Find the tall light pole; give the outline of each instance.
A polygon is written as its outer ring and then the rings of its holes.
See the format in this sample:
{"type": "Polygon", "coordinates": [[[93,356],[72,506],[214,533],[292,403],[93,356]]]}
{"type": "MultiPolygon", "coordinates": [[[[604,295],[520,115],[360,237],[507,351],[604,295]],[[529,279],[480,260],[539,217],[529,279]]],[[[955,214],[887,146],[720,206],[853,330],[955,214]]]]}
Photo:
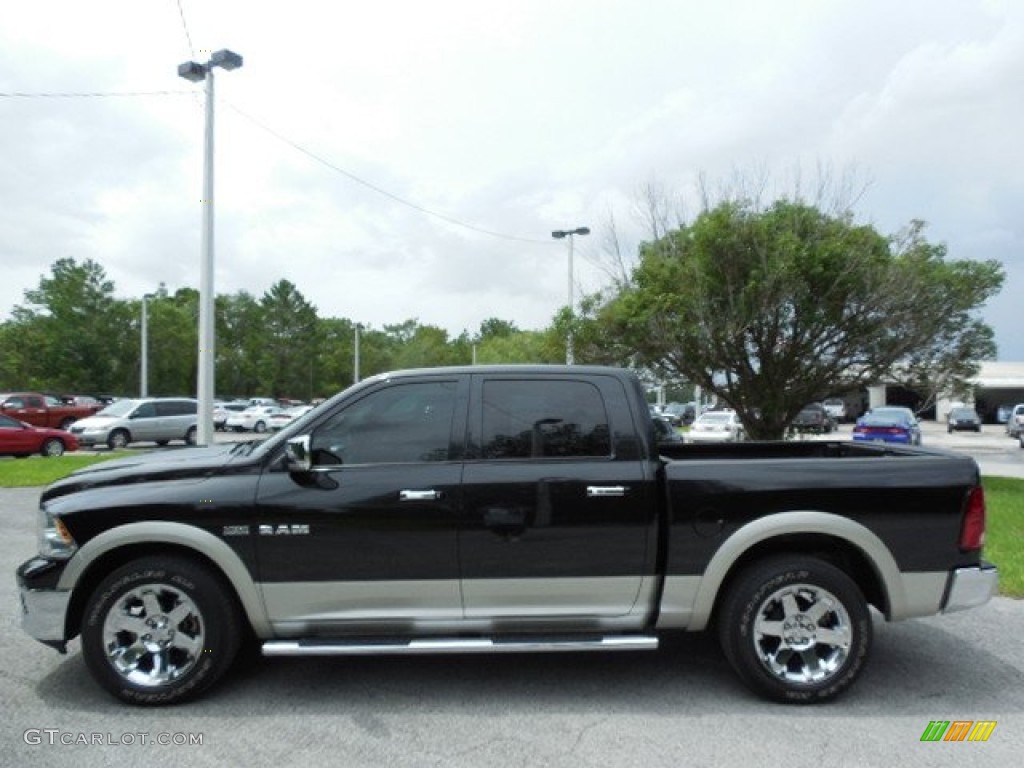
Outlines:
{"type": "Polygon", "coordinates": [[[213,227],[214,217],[213,194],[214,111],[214,84],[213,69],[218,66],[229,71],[242,66],[242,57],[226,48],[213,53],[209,61],[204,64],[191,61],[178,65],[178,75],[192,82],[205,81],[205,117],[202,238],[199,306],[197,395],[198,405],[197,444],[208,445],[213,444],[213,406],[215,371],[214,247],[213,227]]]}
{"type": "Polygon", "coordinates": [[[551,233],[553,238],[557,239],[568,238],[568,303],[570,318],[570,324],[567,336],[566,357],[566,365],[574,365],[572,322],[574,318],[574,280],[573,263],[574,235],[590,235],[590,229],[586,227],[579,227],[572,230],[556,230],[551,233]]]}
{"type": "Polygon", "coordinates": [[[140,397],[144,398],[148,397],[148,320],[147,301],[155,297],[155,294],[148,293],[143,295],[141,307],[141,344],[140,389],[140,397]]]}

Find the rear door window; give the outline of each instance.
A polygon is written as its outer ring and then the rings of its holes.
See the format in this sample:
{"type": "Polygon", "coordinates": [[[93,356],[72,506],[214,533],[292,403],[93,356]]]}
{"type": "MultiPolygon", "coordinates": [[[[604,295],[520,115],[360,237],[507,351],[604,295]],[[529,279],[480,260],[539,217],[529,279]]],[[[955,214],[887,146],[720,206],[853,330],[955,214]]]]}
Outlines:
{"type": "Polygon", "coordinates": [[[611,457],[611,445],[608,414],[600,391],[590,382],[565,380],[492,380],[484,382],[482,399],[481,458],[492,459],[611,457]]]}

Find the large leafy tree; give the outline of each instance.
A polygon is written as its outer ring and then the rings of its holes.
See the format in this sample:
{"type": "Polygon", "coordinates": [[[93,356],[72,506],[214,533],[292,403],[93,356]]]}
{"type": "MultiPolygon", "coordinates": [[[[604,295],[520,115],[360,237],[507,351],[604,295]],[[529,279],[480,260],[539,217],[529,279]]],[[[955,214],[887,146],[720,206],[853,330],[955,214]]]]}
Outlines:
{"type": "MultiPolygon", "coordinates": [[[[190,288],[180,288],[172,296],[162,284],[159,289],[147,303],[148,323],[148,390],[150,395],[159,396],[181,395],[195,391],[198,372],[198,320],[199,292],[190,288]]],[[[141,307],[137,307],[136,316],[141,316],[141,307]]]]}
{"type": "Polygon", "coordinates": [[[133,391],[137,384],[138,336],[137,315],[129,304],[114,297],[114,286],[98,263],[88,259],[81,263],[72,258],[61,258],[52,265],[50,275],[42,277],[37,288],[25,291],[25,304],[14,308],[7,338],[18,345],[11,362],[18,365],[19,385],[73,392],[107,392],[133,391]]]}
{"type": "Polygon", "coordinates": [[[861,387],[896,375],[949,386],[974,373],[976,361],[994,353],[991,331],[976,316],[976,310],[1001,287],[1003,271],[997,262],[947,261],[945,247],[928,243],[918,222],[897,238],[886,238],[870,226],[856,224],[848,214],[832,215],[798,201],[781,200],[764,209],[741,201],[724,202],[699,214],[694,221],[643,245],[630,281],[604,306],[599,319],[618,341],[634,351],[636,362],[697,383],[737,410],[752,438],[777,439],[802,406],[833,392],[861,387]]]}

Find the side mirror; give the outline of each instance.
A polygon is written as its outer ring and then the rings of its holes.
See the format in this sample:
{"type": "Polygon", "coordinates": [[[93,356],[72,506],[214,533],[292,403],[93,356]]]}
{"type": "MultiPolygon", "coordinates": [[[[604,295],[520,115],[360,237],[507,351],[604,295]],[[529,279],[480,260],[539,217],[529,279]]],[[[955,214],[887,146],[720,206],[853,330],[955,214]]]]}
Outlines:
{"type": "Polygon", "coordinates": [[[311,435],[306,434],[291,439],[287,441],[285,450],[286,466],[289,472],[308,472],[312,471],[313,465],[311,449],[311,435]]]}

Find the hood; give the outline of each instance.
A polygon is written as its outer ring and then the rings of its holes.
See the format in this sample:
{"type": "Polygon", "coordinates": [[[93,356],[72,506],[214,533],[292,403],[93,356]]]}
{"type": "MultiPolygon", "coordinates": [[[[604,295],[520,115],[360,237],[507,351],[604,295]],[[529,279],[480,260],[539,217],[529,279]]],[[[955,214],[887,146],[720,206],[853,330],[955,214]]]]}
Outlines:
{"type": "Polygon", "coordinates": [[[74,425],[79,427],[88,428],[96,427],[100,428],[104,428],[110,425],[112,421],[124,419],[124,416],[119,416],[96,414],[75,420],[74,425]]]}
{"type": "Polygon", "coordinates": [[[175,450],[162,450],[116,459],[82,468],[46,488],[41,497],[43,502],[80,491],[109,486],[134,484],[167,480],[179,481],[192,479],[199,483],[214,474],[218,473],[237,460],[244,460],[251,452],[250,443],[236,443],[175,450]]]}

